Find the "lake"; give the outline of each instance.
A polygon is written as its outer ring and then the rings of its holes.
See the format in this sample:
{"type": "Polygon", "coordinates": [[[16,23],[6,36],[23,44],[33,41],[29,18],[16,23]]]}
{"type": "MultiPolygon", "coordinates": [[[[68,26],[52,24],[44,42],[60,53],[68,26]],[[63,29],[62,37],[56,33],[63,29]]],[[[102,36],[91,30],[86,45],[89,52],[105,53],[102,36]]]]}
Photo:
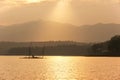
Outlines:
{"type": "Polygon", "coordinates": [[[74,57],[70,56],[72,57],[54,56],[47,56],[43,59],[23,59],[23,56],[0,56],[0,80],[120,80],[120,58],[118,57],[79,57],[81,56],[74,57]]]}

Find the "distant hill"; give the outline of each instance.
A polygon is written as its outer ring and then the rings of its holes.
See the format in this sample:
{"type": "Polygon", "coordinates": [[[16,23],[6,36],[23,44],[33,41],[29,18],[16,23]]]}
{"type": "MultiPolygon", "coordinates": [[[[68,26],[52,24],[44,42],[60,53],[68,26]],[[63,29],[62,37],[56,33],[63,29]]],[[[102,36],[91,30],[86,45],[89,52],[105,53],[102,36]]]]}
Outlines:
{"type": "MultiPolygon", "coordinates": [[[[88,42],[86,41],[91,42],[103,42],[107,40],[108,40],[115,35],[120,35],[120,24],[108,23],[109,24],[97,23],[99,24],[91,25],[81,26],[81,28],[79,28],[78,33],[79,34],[83,34],[84,38],[84,40],[82,41],[88,42]]],[[[80,37],[79,38],[80,40],[80,37]]]]}
{"type": "Polygon", "coordinates": [[[45,41],[43,40],[48,41],[56,41],[60,40],[62,41],[71,40],[71,37],[69,39],[68,36],[71,36],[74,29],[75,27],[75,26],[68,24],[64,24],[55,22],[43,21],[34,21],[32,22],[28,22],[21,24],[16,24],[8,26],[5,27],[0,29],[0,41],[21,41],[19,42],[24,41],[22,42],[29,41],[45,41]],[[69,31],[69,33],[65,33],[67,32],[69,31]]]}
{"type": "Polygon", "coordinates": [[[3,27],[0,27],[0,41],[21,41],[19,42],[24,41],[22,42],[29,41],[60,41],[58,40],[62,41],[66,41],[68,40],[72,41],[87,42],[100,42],[105,41],[109,39],[113,36],[119,34],[120,34],[120,24],[108,23],[110,24],[104,24],[100,23],[93,25],[76,26],[69,24],[55,22],[45,21],[40,20],[38,21],[33,21],[20,24],[16,24],[3,27]]]}
{"type": "Polygon", "coordinates": [[[82,43],[70,41],[50,41],[48,42],[31,42],[33,43],[27,42],[0,42],[0,55],[28,55],[29,51],[29,47],[31,47],[32,53],[36,55],[41,55],[42,53],[42,48],[45,47],[45,55],[64,55],[62,56],[67,55],[88,55],[89,52],[91,48],[90,49],[91,44],[82,43]]]}

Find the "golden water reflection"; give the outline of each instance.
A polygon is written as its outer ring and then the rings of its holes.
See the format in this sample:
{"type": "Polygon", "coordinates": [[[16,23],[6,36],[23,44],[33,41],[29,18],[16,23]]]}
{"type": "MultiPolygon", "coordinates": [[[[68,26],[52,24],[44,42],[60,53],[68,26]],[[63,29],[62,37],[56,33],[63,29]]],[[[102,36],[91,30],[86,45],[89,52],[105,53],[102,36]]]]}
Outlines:
{"type": "Polygon", "coordinates": [[[116,58],[112,57],[109,58],[105,57],[104,58],[100,57],[72,57],[54,56],[46,57],[43,59],[21,59],[20,56],[0,56],[0,80],[120,80],[120,58],[116,58]]]}

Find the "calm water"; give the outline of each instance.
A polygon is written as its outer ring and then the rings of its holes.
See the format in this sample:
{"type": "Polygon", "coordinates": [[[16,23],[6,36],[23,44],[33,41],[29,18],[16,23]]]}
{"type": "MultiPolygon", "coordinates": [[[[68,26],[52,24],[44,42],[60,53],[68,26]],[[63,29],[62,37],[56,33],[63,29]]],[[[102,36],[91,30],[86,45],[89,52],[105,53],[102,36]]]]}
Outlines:
{"type": "Polygon", "coordinates": [[[59,57],[61,56],[55,57],[57,56],[51,57],[45,57],[45,59],[20,59],[23,57],[19,56],[0,56],[0,80],[120,80],[120,58],[118,57],[119,58],[109,57],[111,58],[103,57],[59,57]]]}

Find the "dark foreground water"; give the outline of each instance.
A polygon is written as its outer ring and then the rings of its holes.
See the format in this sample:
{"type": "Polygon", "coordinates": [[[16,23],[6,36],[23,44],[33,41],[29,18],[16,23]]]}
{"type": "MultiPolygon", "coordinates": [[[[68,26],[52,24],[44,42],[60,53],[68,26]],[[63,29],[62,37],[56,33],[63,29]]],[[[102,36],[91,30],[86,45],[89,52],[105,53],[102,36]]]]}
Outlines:
{"type": "Polygon", "coordinates": [[[22,59],[22,56],[0,56],[0,80],[120,80],[120,59],[118,56],[117,58],[113,57],[65,57],[55,56],[47,57],[46,55],[45,59],[22,59]]]}

